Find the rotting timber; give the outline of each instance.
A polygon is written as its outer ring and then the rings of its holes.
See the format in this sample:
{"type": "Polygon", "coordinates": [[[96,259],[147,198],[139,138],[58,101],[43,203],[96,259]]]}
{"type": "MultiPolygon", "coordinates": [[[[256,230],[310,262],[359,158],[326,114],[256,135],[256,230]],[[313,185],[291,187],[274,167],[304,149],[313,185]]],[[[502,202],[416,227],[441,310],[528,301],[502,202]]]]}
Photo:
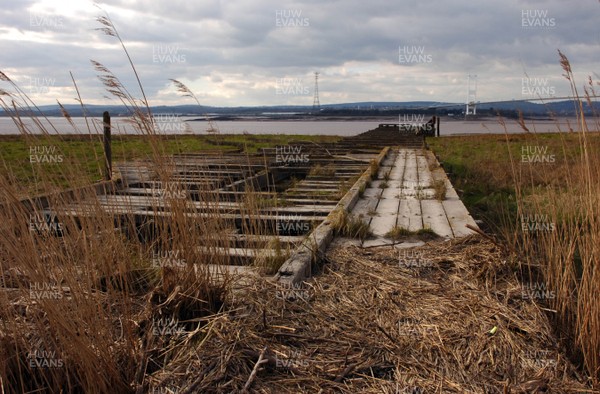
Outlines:
{"type": "MultiPolygon", "coordinates": [[[[326,248],[333,237],[330,214],[337,209],[350,211],[358,199],[360,187],[370,180],[370,165],[374,160],[378,164],[385,158],[391,145],[415,149],[424,148],[426,129],[416,130],[401,126],[381,125],[376,129],[332,143],[322,144],[303,142],[263,149],[257,155],[238,152],[216,152],[172,155],[164,158],[160,172],[152,161],[115,163],[113,180],[92,186],[84,191],[68,191],[59,198],[51,196],[27,202],[28,207],[49,222],[58,223],[70,222],[75,224],[100,212],[114,222],[114,228],[125,236],[149,245],[169,231],[176,216],[185,216],[192,232],[202,221],[215,220],[226,222],[224,233],[205,235],[219,238],[219,244],[198,242],[195,252],[208,258],[196,260],[211,265],[218,261],[215,270],[225,269],[232,272],[255,271],[265,259],[279,260],[268,269],[259,267],[258,272],[269,275],[275,274],[276,279],[297,281],[310,275],[311,264],[326,248]],[[251,209],[241,203],[252,197],[251,209]]],[[[166,246],[163,242],[156,251],[159,255],[166,246]]]]}

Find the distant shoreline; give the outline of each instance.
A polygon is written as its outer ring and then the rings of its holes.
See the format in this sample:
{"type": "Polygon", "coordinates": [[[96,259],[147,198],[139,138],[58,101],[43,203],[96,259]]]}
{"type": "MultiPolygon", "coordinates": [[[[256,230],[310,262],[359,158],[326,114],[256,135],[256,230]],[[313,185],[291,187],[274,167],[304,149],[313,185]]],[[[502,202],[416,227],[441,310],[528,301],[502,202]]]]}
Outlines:
{"type": "MultiPolygon", "coordinates": [[[[301,114],[263,115],[225,115],[205,116],[199,115],[155,113],[154,117],[165,116],[171,116],[175,118],[190,118],[185,120],[187,122],[208,121],[206,120],[217,121],[284,121],[307,122],[356,121],[390,121],[390,123],[397,123],[400,115],[395,116],[385,115],[332,115],[320,116],[301,114]]],[[[443,121],[496,121],[499,116],[481,115],[470,116],[466,118],[461,116],[436,115],[443,121]]],[[[543,115],[538,116],[523,116],[523,120],[550,121],[554,121],[557,119],[543,115]]],[[[38,119],[66,119],[62,116],[37,116],[38,119]]],[[[131,118],[130,116],[116,115],[112,115],[112,119],[127,119],[131,118]]],[[[426,121],[435,115],[427,114],[418,114],[423,116],[426,121]]],[[[0,119],[10,120],[11,118],[5,115],[0,115],[0,119]]],[[[99,119],[103,116],[88,116],[88,119],[99,119]]],[[[569,116],[558,117],[558,119],[569,119],[575,117],[569,116]]],[[[82,116],[74,116],[73,119],[86,119],[82,116]]],[[[20,116],[24,119],[31,119],[31,116],[20,116]]],[[[503,117],[503,119],[518,119],[513,117],[503,117]]]]}
{"type": "MultiPolygon", "coordinates": [[[[90,140],[90,138],[97,139],[101,135],[79,134],[51,134],[49,138],[59,138],[63,141],[81,141],[90,140]]],[[[441,135],[441,137],[427,137],[430,138],[470,137],[484,136],[503,135],[503,133],[483,133],[458,133],[446,135],[441,135]]],[[[201,135],[179,134],[169,134],[165,135],[157,135],[158,138],[166,140],[195,136],[202,137],[213,137],[206,134],[201,135]]],[[[0,134],[0,142],[21,141],[24,139],[24,135],[14,134],[0,134]]],[[[146,135],[134,134],[128,134],[126,135],[119,135],[113,136],[113,139],[120,140],[135,140],[146,137],[146,135]]],[[[556,134],[554,132],[528,133],[508,133],[511,135],[539,135],[537,136],[556,134]]],[[[286,136],[311,137],[317,137],[320,135],[296,134],[289,134],[286,136]]],[[[278,136],[274,134],[251,134],[255,136],[266,138],[278,136]]],[[[589,131],[588,134],[596,137],[600,137],[600,130],[596,131],[589,131]]],[[[219,134],[216,136],[226,137],[235,136],[239,134],[219,134]]],[[[329,135],[321,135],[324,137],[333,137],[329,135]]],[[[41,136],[40,134],[35,137],[41,136]]]]}
{"type": "MultiPolygon", "coordinates": [[[[327,135],[352,136],[375,128],[382,123],[426,123],[431,117],[427,115],[408,117],[406,122],[402,122],[403,118],[394,116],[345,116],[290,117],[223,116],[210,118],[210,122],[199,116],[181,117],[167,114],[156,117],[157,134],[166,135],[210,135],[209,129],[214,128],[218,129],[220,134],[252,134],[327,135]]],[[[462,117],[441,116],[441,135],[476,134],[504,134],[505,130],[509,133],[520,133],[525,132],[518,119],[506,118],[501,119],[496,117],[480,116],[466,120],[462,117]]],[[[50,134],[71,135],[89,135],[87,126],[91,127],[91,135],[102,134],[102,119],[97,117],[88,118],[74,117],[70,119],[73,124],[63,117],[56,117],[39,120],[50,134]]],[[[579,128],[577,118],[558,118],[553,120],[546,117],[522,118],[528,131],[539,133],[575,130],[579,128]]],[[[116,117],[112,117],[113,135],[138,135],[143,134],[134,129],[128,117],[116,117]]],[[[23,135],[10,118],[0,118],[0,135],[23,135]]],[[[43,133],[32,119],[22,118],[30,134],[38,135],[43,133]]],[[[587,127],[594,127],[591,123],[587,127]]]]}

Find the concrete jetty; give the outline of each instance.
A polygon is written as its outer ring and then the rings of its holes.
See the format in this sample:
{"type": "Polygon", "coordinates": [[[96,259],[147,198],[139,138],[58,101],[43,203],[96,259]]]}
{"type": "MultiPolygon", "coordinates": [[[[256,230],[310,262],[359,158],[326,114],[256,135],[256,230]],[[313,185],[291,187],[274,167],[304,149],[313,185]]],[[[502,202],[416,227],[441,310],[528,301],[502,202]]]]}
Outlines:
{"type": "Polygon", "coordinates": [[[407,247],[422,243],[423,241],[399,242],[391,237],[394,229],[406,233],[435,235],[447,239],[461,237],[475,233],[467,225],[477,228],[477,225],[460,199],[434,155],[429,150],[397,147],[391,150],[380,167],[377,179],[373,180],[351,212],[354,216],[359,217],[368,224],[372,234],[370,238],[361,242],[361,246],[400,245],[407,247]]]}
{"type": "MultiPolygon", "coordinates": [[[[114,164],[114,171],[118,176],[76,198],[79,193],[64,194],[63,198],[46,197],[27,202],[31,210],[55,221],[73,223],[71,230],[77,231],[77,224],[100,215],[112,218],[118,231],[120,227],[125,235],[142,239],[149,245],[161,230],[168,232],[177,217],[185,217],[198,230],[205,219],[217,217],[227,223],[227,233],[220,237],[218,246],[205,251],[207,255],[218,253],[222,262],[217,269],[223,272],[264,272],[259,263],[276,257],[285,260],[274,276],[275,280],[295,283],[312,275],[311,266],[321,258],[335,235],[334,218],[342,210],[366,223],[373,235],[364,240],[346,240],[367,247],[386,245],[406,247],[421,243],[433,235],[444,240],[471,234],[476,226],[435,157],[427,148],[425,136],[432,136],[430,121],[427,127],[408,127],[386,124],[353,137],[344,138],[335,143],[321,144],[299,141],[284,147],[265,148],[260,153],[226,152],[183,154],[163,158],[169,164],[157,170],[157,163],[151,160],[114,164]],[[241,204],[249,191],[258,205],[249,211],[241,204]],[[390,236],[395,231],[412,236],[400,239],[390,236]]],[[[204,254],[202,233],[194,253],[204,254]]],[[[206,234],[207,243],[212,235],[206,234]]]]}

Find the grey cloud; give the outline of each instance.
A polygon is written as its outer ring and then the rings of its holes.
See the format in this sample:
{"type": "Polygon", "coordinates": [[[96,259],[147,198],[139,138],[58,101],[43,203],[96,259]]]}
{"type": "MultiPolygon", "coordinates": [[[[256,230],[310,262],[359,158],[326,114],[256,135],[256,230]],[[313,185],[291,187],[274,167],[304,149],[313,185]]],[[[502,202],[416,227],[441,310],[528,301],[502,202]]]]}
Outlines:
{"type": "MultiPolygon", "coordinates": [[[[272,86],[276,77],[306,78],[312,92],[311,72],[322,71],[322,97],[344,98],[349,101],[421,99],[426,100],[463,101],[466,90],[466,74],[479,74],[481,99],[509,99],[518,92],[520,80],[525,74],[553,77],[559,85],[561,78],[557,49],[568,55],[580,76],[598,72],[597,51],[600,41],[600,29],[597,25],[600,3],[578,2],[577,7],[560,0],[534,1],[433,1],[346,0],[342,1],[208,0],[192,1],[172,0],[143,1],[109,0],[103,3],[124,40],[150,96],[159,100],[177,100],[164,92],[167,78],[183,79],[214,105],[257,105],[277,103],[307,103],[312,97],[283,97],[274,95],[272,86]],[[401,64],[398,54],[401,46],[421,46],[431,62],[401,64]],[[525,28],[521,16],[529,11],[545,13],[556,22],[552,28],[525,28]],[[277,12],[283,11],[306,20],[305,26],[285,27],[277,25],[277,12]]],[[[70,85],[68,72],[72,70],[91,100],[101,100],[101,87],[89,62],[92,58],[106,65],[133,91],[137,91],[133,74],[115,38],[102,35],[94,18],[102,12],[93,7],[81,15],[64,18],[61,28],[32,25],[27,10],[35,3],[12,0],[0,12],[0,33],[3,37],[3,59],[0,68],[13,70],[21,78],[38,75],[54,76],[59,84],[70,85]],[[44,42],[25,40],[27,34],[42,35],[44,42]],[[20,37],[9,32],[22,31],[20,37]]]]}

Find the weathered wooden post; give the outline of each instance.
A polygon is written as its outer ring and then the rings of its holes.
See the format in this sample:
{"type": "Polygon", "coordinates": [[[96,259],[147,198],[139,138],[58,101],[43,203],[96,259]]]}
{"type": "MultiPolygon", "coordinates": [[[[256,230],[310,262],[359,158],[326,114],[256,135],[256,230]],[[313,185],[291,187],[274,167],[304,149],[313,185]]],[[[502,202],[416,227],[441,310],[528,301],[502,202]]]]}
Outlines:
{"type": "Polygon", "coordinates": [[[103,112],[103,142],[105,162],[105,180],[110,181],[112,177],[112,162],[111,139],[111,124],[110,115],[108,111],[103,112]]]}
{"type": "Polygon", "coordinates": [[[436,132],[436,136],[439,137],[440,135],[440,118],[441,117],[437,116],[436,132]]]}

